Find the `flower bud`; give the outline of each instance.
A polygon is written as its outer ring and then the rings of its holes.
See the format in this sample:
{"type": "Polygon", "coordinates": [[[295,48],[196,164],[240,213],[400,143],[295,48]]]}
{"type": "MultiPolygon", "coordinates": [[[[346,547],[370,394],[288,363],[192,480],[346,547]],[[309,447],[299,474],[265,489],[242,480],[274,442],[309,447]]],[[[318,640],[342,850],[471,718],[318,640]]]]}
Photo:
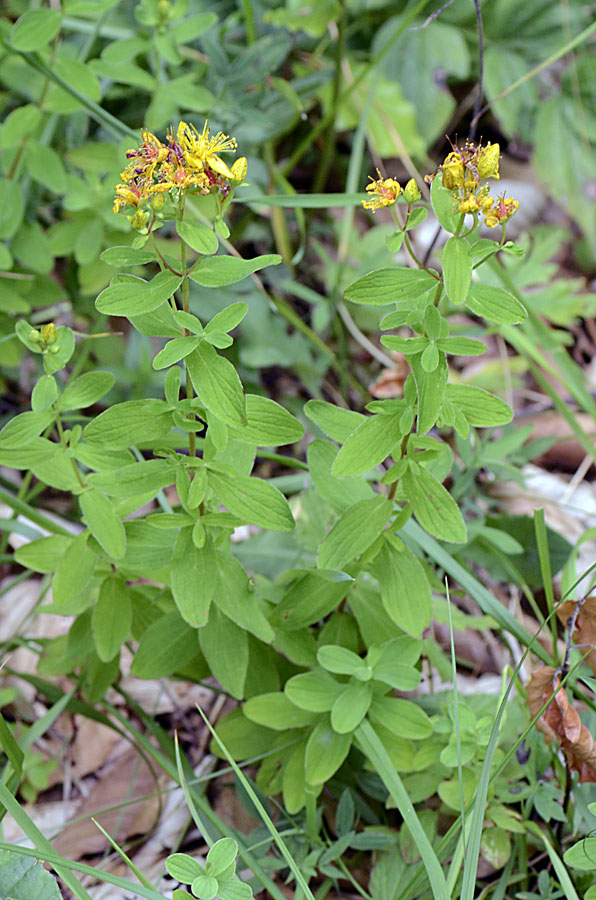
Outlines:
{"type": "Polygon", "coordinates": [[[160,211],[164,208],[166,201],[165,193],[161,192],[152,194],[150,201],[150,207],[156,212],[160,211]]]}
{"type": "Polygon", "coordinates": [[[138,231],[142,231],[145,227],[148,219],[147,213],[143,210],[137,210],[131,219],[131,224],[134,229],[138,231]]]}
{"type": "Polygon", "coordinates": [[[42,327],[41,332],[41,338],[45,344],[49,345],[55,343],[57,336],[55,324],[53,322],[47,324],[42,327]]]}
{"type": "Polygon", "coordinates": [[[446,157],[442,167],[442,178],[443,186],[449,189],[456,189],[463,186],[464,182],[464,166],[460,154],[453,152],[446,157]]]}
{"type": "Polygon", "coordinates": [[[499,173],[499,167],[500,147],[498,143],[493,144],[488,144],[485,148],[481,148],[478,154],[477,169],[480,178],[486,178],[493,177],[498,180],[500,178],[499,173]]]}
{"type": "Polygon", "coordinates": [[[408,181],[403,190],[403,196],[405,200],[408,204],[412,204],[419,200],[421,196],[420,191],[414,178],[413,178],[408,181]]]}
{"type": "Polygon", "coordinates": [[[170,0],[159,0],[157,7],[157,12],[158,16],[161,21],[165,21],[169,18],[172,4],[171,4],[170,0]]]}
{"type": "Polygon", "coordinates": [[[235,160],[230,170],[233,177],[230,180],[232,184],[237,185],[243,182],[247,173],[247,158],[242,157],[235,160]]]}
{"type": "Polygon", "coordinates": [[[48,352],[51,354],[56,354],[60,351],[60,347],[56,344],[52,345],[48,347],[48,352]]]}
{"type": "Polygon", "coordinates": [[[41,339],[41,335],[40,331],[36,329],[32,329],[29,334],[29,338],[32,342],[36,343],[40,343],[41,339]]]}

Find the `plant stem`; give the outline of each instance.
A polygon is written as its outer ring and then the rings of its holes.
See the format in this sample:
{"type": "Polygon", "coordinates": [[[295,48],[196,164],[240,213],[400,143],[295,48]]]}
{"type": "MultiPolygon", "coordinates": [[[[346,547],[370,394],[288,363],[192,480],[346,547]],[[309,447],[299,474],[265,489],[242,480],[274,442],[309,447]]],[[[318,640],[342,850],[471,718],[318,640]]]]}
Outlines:
{"type": "MultiPolygon", "coordinates": [[[[183,309],[188,315],[190,312],[189,289],[189,284],[187,274],[187,249],[185,241],[181,239],[181,264],[183,281],[181,286],[183,301],[183,309]]],[[[185,361],[186,389],[186,393],[187,399],[192,400],[194,395],[192,383],[187,363],[185,361]]],[[[188,436],[189,446],[189,457],[196,457],[196,440],[194,432],[189,432],[188,436]]],[[[181,190],[178,207],[177,222],[181,224],[184,214],[184,194],[181,190]]],[[[184,328],[184,336],[190,335],[188,329],[184,328]]]]}

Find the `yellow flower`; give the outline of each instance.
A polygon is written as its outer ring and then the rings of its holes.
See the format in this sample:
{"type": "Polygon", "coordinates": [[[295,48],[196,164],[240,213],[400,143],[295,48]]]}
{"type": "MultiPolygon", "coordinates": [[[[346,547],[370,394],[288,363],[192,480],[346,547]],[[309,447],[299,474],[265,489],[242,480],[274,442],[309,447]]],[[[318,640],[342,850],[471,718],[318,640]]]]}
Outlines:
{"type": "Polygon", "coordinates": [[[41,331],[41,338],[47,345],[52,344],[56,341],[57,337],[57,333],[55,323],[51,322],[42,326],[41,331]]]}
{"type": "Polygon", "coordinates": [[[235,160],[231,168],[231,173],[233,177],[230,179],[234,185],[242,184],[247,174],[247,160],[244,156],[236,160],[235,160]]]}
{"type": "Polygon", "coordinates": [[[477,212],[480,208],[480,203],[475,195],[469,195],[463,200],[459,203],[458,208],[460,212],[465,214],[470,213],[477,212]]]}
{"type": "Polygon", "coordinates": [[[442,180],[443,186],[451,190],[452,189],[463,187],[464,183],[464,167],[462,159],[458,152],[452,152],[446,158],[442,167],[442,180]]]}
{"type": "Polygon", "coordinates": [[[477,170],[480,178],[487,178],[492,177],[499,181],[499,169],[500,147],[498,143],[493,144],[489,143],[485,148],[479,148],[477,163],[477,170]]]}
{"type": "Polygon", "coordinates": [[[401,186],[395,179],[389,178],[383,179],[379,170],[377,168],[378,179],[374,180],[370,175],[371,183],[366,186],[366,191],[370,193],[370,198],[361,202],[364,208],[375,210],[381,208],[394,205],[401,191],[401,186]]]}
{"type": "Polygon", "coordinates": [[[236,152],[237,142],[235,138],[231,138],[221,132],[217,133],[214,137],[210,137],[208,125],[206,120],[201,135],[194,126],[181,121],[177,130],[177,142],[183,149],[186,163],[192,168],[202,169],[207,166],[216,173],[228,179],[233,179],[233,174],[224,161],[217,155],[221,152],[228,151],[236,152]]]}
{"type": "Polygon", "coordinates": [[[485,218],[485,223],[487,227],[492,228],[496,227],[505,223],[516,213],[519,208],[519,202],[512,198],[505,198],[503,194],[501,197],[497,198],[496,204],[489,208],[484,212],[485,218]]]}

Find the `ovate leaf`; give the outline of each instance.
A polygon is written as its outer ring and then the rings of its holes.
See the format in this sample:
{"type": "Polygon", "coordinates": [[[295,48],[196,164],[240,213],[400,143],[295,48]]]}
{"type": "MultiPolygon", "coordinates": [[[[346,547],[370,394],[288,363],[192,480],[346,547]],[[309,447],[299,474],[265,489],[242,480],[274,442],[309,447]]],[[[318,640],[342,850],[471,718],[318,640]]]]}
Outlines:
{"type": "Polygon", "coordinates": [[[191,272],[190,277],[199,284],[209,287],[221,287],[236,283],[257,271],[270,265],[278,265],[281,261],[281,257],[276,254],[269,254],[246,260],[231,256],[217,256],[202,260],[200,264],[191,272]]]}
{"type": "Polygon", "coordinates": [[[456,305],[462,305],[467,298],[471,280],[473,262],[469,244],[464,238],[451,237],[447,241],[443,250],[442,261],[445,290],[450,301],[456,305]]]}
{"type": "Polygon", "coordinates": [[[472,283],[466,305],[473,313],[484,318],[488,321],[500,324],[517,324],[527,319],[527,313],[523,305],[510,293],[500,288],[488,285],[472,283]]]}
{"type": "Polygon", "coordinates": [[[415,268],[395,266],[391,268],[382,268],[365,275],[347,287],[344,293],[345,297],[352,302],[367,305],[385,305],[402,300],[411,300],[421,296],[438,283],[430,273],[415,268]]]}
{"type": "Polygon", "coordinates": [[[306,779],[309,784],[314,785],[322,784],[330,779],[344,762],[350,748],[352,739],[351,734],[337,734],[333,729],[329,721],[325,718],[315,727],[310,736],[307,743],[305,762],[306,779]]]}
{"type": "Polygon", "coordinates": [[[378,495],[369,499],[359,501],[342,514],[331,530],[324,539],[320,547],[317,562],[319,568],[340,569],[366,550],[379,535],[388,521],[392,511],[392,504],[383,496],[378,495]]]}
{"type": "Polygon", "coordinates": [[[162,437],[169,432],[172,426],[172,413],[165,402],[157,399],[148,398],[143,400],[126,401],[107,409],[94,419],[84,430],[84,439],[90,443],[97,443],[108,446],[112,449],[124,449],[138,442],[152,440],[162,437]]]}
{"type": "Polygon", "coordinates": [[[125,580],[121,577],[116,575],[110,575],[102,582],[97,602],[93,609],[92,624],[97,654],[102,662],[108,662],[118,654],[122,645],[128,637],[132,622],[132,607],[125,580]]]}
{"type": "Polygon", "coordinates": [[[344,478],[365,473],[379,464],[391,453],[397,444],[401,441],[402,435],[399,423],[399,416],[395,415],[376,414],[365,419],[348,438],[338,454],[332,469],[333,475],[339,478],[344,478]]]}
{"type": "Polygon", "coordinates": [[[211,470],[209,470],[209,484],[218,499],[229,511],[243,520],[272,530],[287,531],[293,529],[295,523],[286,499],[272,484],[257,478],[237,474],[230,476],[211,470]]]}
{"type": "Polygon", "coordinates": [[[403,491],[412,505],[413,511],[421,526],[432,535],[449,542],[462,543],[467,540],[467,531],[462,515],[456,502],[442,484],[420,465],[411,463],[402,480],[403,491]]]}
{"type": "Polygon", "coordinates": [[[111,502],[104,494],[93,488],[90,488],[79,495],[79,502],[84,521],[95,538],[108,555],[114,559],[120,559],[124,556],[126,547],[126,538],[123,523],[115,512],[111,502]]]}
{"type": "Polygon", "coordinates": [[[195,391],[206,407],[211,410],[223,423],[234,426],[243,426],[246,421],[246,403],[242,385],[235,369],[231,362],[222,356],[208,343],[202,342],[195,350],[186,357],[186,362],[195,391]]]}

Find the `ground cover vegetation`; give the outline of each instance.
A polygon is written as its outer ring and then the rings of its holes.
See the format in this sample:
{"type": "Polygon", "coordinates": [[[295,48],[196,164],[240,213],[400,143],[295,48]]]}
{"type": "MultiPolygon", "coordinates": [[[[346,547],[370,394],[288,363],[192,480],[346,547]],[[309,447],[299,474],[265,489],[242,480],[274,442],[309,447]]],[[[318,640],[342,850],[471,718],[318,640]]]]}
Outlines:
{"type": "Polygon", "coordinates": [[[0,714],[0,898],[13,898],[285,898],[589,898],[596,896],[596,605],[592,596],[596,498],[591,488],[596,410],[593,394],[595,64],[593,9],[577,0],[450,2],[251,0],[69,0],[49,4],[8,1],[0,21],[0,375],[3,391],[0,449],[2,664],[0,714]]]}

